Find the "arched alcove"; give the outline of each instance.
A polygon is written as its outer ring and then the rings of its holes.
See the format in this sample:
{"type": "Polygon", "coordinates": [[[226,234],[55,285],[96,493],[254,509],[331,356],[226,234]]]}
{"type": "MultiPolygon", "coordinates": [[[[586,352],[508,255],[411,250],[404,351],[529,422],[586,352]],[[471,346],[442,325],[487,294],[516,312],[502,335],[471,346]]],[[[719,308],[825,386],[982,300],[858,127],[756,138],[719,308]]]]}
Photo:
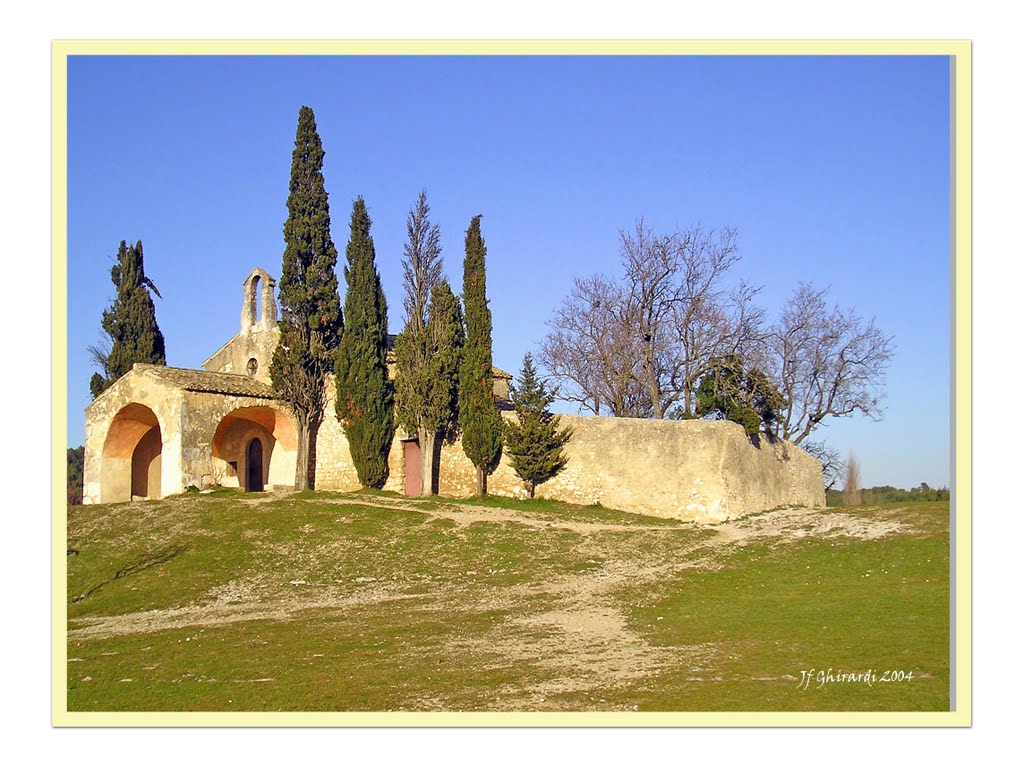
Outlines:
{"type": "Polygon", "coordinates": [[[236,409],[224,416],[218,425],[211,444],[211,451],[219,484],[226,486],[236,486],[249,491],[261,491],[267,486],[294,486],[297,443],[296,429],[288,415],[271,407],[248,407],[236,409]]]}
{"type": "Polygon", "coordinates": [[[161,488],[163,451],[161,425],[152,409],[137,403],[131,403],[120,410],[113,418],[107,433],[101,456],[100,502],[125,502],[135,497],[144,498],[162,498],[161,488]]]}

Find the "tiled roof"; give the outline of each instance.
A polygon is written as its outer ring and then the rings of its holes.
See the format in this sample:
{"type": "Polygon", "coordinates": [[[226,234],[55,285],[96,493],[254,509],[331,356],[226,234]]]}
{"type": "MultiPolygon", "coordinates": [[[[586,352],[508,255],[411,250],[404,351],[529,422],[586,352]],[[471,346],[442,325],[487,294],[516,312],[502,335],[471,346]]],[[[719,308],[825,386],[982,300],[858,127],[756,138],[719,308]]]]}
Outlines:
{"type": "Polygon", "coordinates": [[[212,372],[137,363],[132,369],[154,375],[184,390],[198,392],[206,392],[269,399],[277,398],[270,386],[251,377],[230,373],[212,372]]]}

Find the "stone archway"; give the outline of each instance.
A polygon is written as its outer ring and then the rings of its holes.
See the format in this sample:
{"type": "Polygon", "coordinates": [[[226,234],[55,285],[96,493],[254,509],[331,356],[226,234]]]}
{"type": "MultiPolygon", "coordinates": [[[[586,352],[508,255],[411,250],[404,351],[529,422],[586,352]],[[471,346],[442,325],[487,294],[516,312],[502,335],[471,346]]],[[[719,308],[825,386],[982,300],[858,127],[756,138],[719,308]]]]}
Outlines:
{"type": "Polygon", "coordinates": [[[100,484],[100,502],[122,502],[137,498],[159,498],[163,496],[161,489],[163,453],[162,434],[159,422],[153,410],[141,404],[131,403],[122,408],[112,420],[105,439],[101,455],[100,484]]]}
{"type": "Polygon", "coordinates": [[[223,417],[217,427],[211,443],[211,451],[218,483],[251,491],[263,491],[267,486],[294,487],[297,444],[296,429],[287,414],[268,406],[256,406],[235,409],[223,417]]]}

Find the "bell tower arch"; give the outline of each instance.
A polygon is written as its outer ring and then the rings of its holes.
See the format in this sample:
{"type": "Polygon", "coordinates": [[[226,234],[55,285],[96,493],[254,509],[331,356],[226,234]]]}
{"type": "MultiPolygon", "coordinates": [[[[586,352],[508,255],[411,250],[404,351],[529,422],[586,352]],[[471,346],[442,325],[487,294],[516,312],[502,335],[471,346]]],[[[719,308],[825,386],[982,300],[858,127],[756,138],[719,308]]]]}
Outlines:
{"type": "Polygon", "coordinates": [[[203,363],[203,369],[212,372],[224,372],[248,376],[270,384],[270,366],[274,352],[280,337],[277,303],[275,297],[276,280],[264,269],[258,267],[253,269],[242,283],[243,293],[239,332],[203,363]]]}
{"type": "Polygon", "coordinates": [[[243,306],[242,304],[240,335],[245,335],[266,330],[277,327],[278,314],[274,291],[277,283],[270,274],[264,269],[258,267],[253,269],[243,283],[243,306]]]}

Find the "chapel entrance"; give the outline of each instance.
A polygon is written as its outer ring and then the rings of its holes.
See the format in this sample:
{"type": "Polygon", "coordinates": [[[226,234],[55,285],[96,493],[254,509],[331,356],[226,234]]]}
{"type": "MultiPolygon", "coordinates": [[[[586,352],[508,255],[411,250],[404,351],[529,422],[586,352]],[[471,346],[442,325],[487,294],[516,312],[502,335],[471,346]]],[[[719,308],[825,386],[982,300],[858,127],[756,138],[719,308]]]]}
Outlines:
{"type": "Polygon", "coordinates": [[[422,470],[421,451],[419,441],[403,441],[405,470],[405,495],[411,497],[420,497],[422,488],[422,470]]]}
{"type": "Polygon", "coordinates": [[[264,490],[263,451],[263,447],[259,438],[253,438],[248,445],[246,455],[246,481],[245,488],[247,492],[261,492],[264,490]]]}
{"type": "Polygon", "coordinates": [[[247,492],[261,492],[274,486],[294,488],[297,442],[295,429],[288,414],[267,406],[236,408],[222,417],[211,440],[211,480],[213,484],[228,487],[237,487],[247,492]]]}

